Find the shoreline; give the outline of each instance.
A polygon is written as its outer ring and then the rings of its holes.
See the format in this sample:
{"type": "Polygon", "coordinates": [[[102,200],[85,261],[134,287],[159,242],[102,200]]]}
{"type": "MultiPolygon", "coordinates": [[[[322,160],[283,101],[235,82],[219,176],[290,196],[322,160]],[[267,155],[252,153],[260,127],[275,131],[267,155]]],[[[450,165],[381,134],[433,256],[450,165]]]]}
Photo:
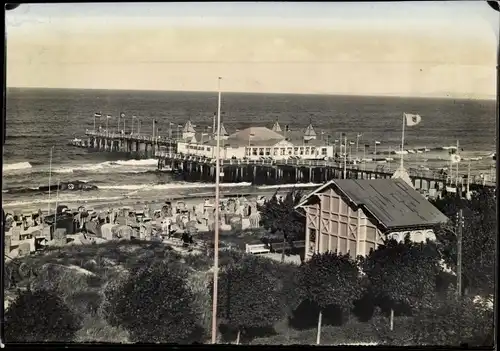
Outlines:
{"type": "MultiPolygon", "coordinates": [[[[106,199],[99,200],[99,198],[87,201],[82,201],[78,199],[66,201],[59,200],[58,205],[64,205],[71,209],[75,209],[82,206],[96,210],[100,210],[113,207],[135,207],[149,205],[152,210],[159,209],[168,201],[174,202],[181,201],[192,203],[194,202],[198,203],[205,199],[215,200],[215,191],[210,192],[199,192],[192,194],[150,195],[152,194],[136,195],[130,196],[122,195],[122,198],[106,199]]],[[[256,198],[263,196],[269,198],[276,193],[283,195],[294,188],[292,185],[280,186],[275,186],[262,186],[263,188],[221,189],[220,194],[220,199],[241,195],[247,198],[256,198]]],[[[20,204],[11,205],[8,203],[2,203],[3,210],[7,213],[19,212],[23,213],[36,212],[40,209],[42,213],[47,214],[47,203],[29,204],[22,205],[20,204]]],[[[295,189],[305,192],[311,191],[320,184],[301,184],[302,186],[295,189]]],[[[51,200],[51,213],[55,212],[56,203],[55,199],[51,200]]]]}

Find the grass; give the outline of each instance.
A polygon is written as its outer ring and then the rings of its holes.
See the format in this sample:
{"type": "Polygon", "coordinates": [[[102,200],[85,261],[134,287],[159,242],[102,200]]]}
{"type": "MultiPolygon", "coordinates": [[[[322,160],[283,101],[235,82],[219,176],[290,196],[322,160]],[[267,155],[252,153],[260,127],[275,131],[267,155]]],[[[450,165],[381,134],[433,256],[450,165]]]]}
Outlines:
{"type": "MultiPolygon", "coordinates": [[[[181,255],[173,251],[168,245],[146,241],[112,241],[104,243],[49,249],[43,253],[17,258],[6,264],[11,270],[23,263],[30,267],[34,274],[30,277],[16,276],[16,287],[29,286],[33,289],[49,289],[57,292],[66,303],[82,320],[82,327],[77,333],[75,342],[103,342],[126,343],[131,342],[126,331],[108,324],[105,317],[106,293],[107,289],[117,285],[127,278],[128,272],[140,265],[152,264],[157,260],[180,263],[186,270],[188,274],[187,282],[195,296],[194,305],[202,325],[209,334],[211,323],[211,299],[208,287],[212,274],[213,256],[204,254],[192,255],[181,255]],[[82,268],[68,268],[70,265],[82,268]]],[[[329,345],[358,342],[381,342],[374,337],[369,323],[350,321],[347,326],[337,327],[325,325],[322,334],[322,344],[329,345]]],[[[274,328],[275,332],[263,337],[242,338],[242,342],[254,344],[314,344],[316,340],[316,328],[300,331],[292,328],[285,322],[274,328]]],[[[221,240],[229,240],[239,247],[254,239],[259,240],[263,233],[255,230],[239,234],[229,232],[221,233],[221,240]]],[[[241,260],[243,252],[229,250],[220,252],[220,262],[221,268],[229,263],[241,260]]]]}
{"type": "MultiPolygon", "coordinates": [[[[211,301],[207,287],[212,274],[210,270],[213,264],[213,258],[206,255],[181,255],[171,250],[168,245],[146,241],[111,241],[106,243],[52,248],[40,253],[24,257],[19,257],[7,263],[7,269],[13,272],[13,286],[6,294],[15,295],[18,288],[44,289],[56,291],[71,309],[84,320],[83,325],[77,336],[77,341],[84,342],[96,341],[129,343],[128,335],[124,330],[110,326],[104,318],[105,291],[112,285],[116,285],[127,278],[128,272],[140,265],[147,265],[159,260],[175,261],[184,265],[188,274],[188,283],[195,294],[195,305],[205,326],[210,329],[211,316],[205,311],[211,311],[211,301]],[[21,264],[25,267],[22,271],[32,272],[30,276],[17,273],[21,264]]],[[[241,255],[233,251],[221,251],[221,266],[237,259],[241,255]]]]}

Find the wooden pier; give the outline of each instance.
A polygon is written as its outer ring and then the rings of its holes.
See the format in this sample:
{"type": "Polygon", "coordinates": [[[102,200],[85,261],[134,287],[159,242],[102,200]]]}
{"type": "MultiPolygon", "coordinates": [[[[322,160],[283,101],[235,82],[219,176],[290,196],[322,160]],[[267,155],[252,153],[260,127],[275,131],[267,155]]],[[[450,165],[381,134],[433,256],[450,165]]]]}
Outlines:
{"type": "Polygon", "coordinates": [[[154,138],[150,135],[136,134],[125,134],[110,132],[102,132],[91,130],[86,130],[85,134],[87,138],[84,145],[88,148],[99,151],[101,151],[135,153],[148,157],[154,157],[156,151],[162,148],[174,153],[176,152],[177,146],[177,140],[173,139],[167,139],[164,137],[159,136],[154,138]]]}
{"type": "MultiPolygon", "coordinates": [[[[178,140],[139,134],[122,134],[118,133],[87,130],[85,134],[87,139],[78,147],[86,147],[92,150],[100,151],[133,153],[146,158],[153,157],[158,158],[158,170],[170,167],[177,177],[185,181],[192,181],[215,182],[215,160],[193,155],[185,155],[177,153],[177,144],[178,140]]],[[[238,182],[249,182],[256,185],[273,185],[303,183],[322,183],[331,179],[344,178],[344,168],[342,164],[334,161],[292,159],[284,160],[263,159],[261,160],[221,159],[221,182],[233,183],[238,182]]],[[[467,180],[462,177],[456,181],[434,171],[415,170],[411,168],[407,170],[415,188],[427,192],[433,189],[440,191],[448,187],[455,188],[455,182],[459,192],[465,191],[467,180]]],[[[363,165],[348,165],[346,169],[346,178],[355,179],[375,179],[392,177],[393,172],[382,170],[373,170],[363,169],[363,165]]],[[[470,191],[483,187],[496,187],[496,182],[486,182],[479,178],[475,177],[470,179],[469,184],[470,191]]]]}
{"type": "MultiPolygon", "coordinates": [[[[228,159],[230,160],[221,160],[221,182],[250,182],[256,185],[273,185],[303,183],[322,183],[332,179],[339,179],[344,177],[344,169],[342,165],[331,161],[305,160],[242,160],[228,159]]],[[[194,181],[215,182],[215,160],[210,160],[202,157],[181,155],[167,152],[159,151],[154,154],[158,159],[158,169],[169,167],[184,181],[194,181]]],[[[428,171],[416,171],[410,169],[409,174],[415,189],[428,192],[432,189],[442,191],[448,186],[455,187],[455,184],[444,176],[428,171]]],[[[364,170],[359,166],[350,166],[346,170],[346,178],[353,179],[376,179],[391,178],[394,173],[374,170],[364,170]]],[[[494,186],[494,184],[483,184],[475,181],[469,184],[470,190],[485,186],[494,186]]],[[[466,191],[466,184],[458,183],[459,191],[466,191]]]]}

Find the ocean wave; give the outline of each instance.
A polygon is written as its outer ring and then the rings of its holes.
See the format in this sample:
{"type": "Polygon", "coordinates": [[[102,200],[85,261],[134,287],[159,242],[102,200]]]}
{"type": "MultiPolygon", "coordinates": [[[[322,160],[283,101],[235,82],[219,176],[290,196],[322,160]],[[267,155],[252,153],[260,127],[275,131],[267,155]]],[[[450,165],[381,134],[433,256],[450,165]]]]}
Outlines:
{"type": "Polygon", "coordinates": [[[318,187],[322,185],[323,184],[317,183],[297,183],[295,184],[290,184],[276,185],[258,186],[257,188],[261,190],[270,189],[290,188],[301,188],[318,187]]]}
{"type": "Polygon", "coordinates": [[[22,162],[11,164],[5,164],[3,167],[3,171],[16,171],[16,173],[32,173],[47,174],[50,172],[58,174],[69,174],[77,172],[84,173],[139,173],[156,172],[157,160],[155,159],[134,160],[129,160],[107,161],[98,163],[69,165],[53,165],[51,171],[49,168],[48,163],[38,164],[34,163],[35,167],[34,168],[30,162],[22,162]]]}
{"type": "MultiPolygon", "coordinates": [[[[215,184],[211,183],[172,183],[170,184],[133,184],[123,185],[103,186],[99,186],[100,190],[162,190],[181,190],[186,189],[209,188],[215,188],[215,184]]],[[[238,183],[221,183],[220,186],[222,188],[239,187],[250,187],[252,184],[249,182],[242,182],[238,183]]]]}
{"type": "MultiPolygon", "coordinates": [[[[91,197],[83,197],[76,195],[69,195],[65,195],[59,196],[58,200],[57,200],[59,204],[78,202],[101,201],[106,201],[123,200],[128,198],[125,196],[119,196],[101,197],[97,196],[91,197]]],[[[2,203],[3,208],[8,208],[22,206],[27,206],[40,204],[55,203],[55,198],[50,199],[46,198],[40,198],[42,199],[23,200],[19,201],[7,202],[2,203]]]]}
{"type": "Polygon", "coordinates": [[[19,163],[8,164],[4,164],[3,167],[3,172],[12,171],[30,170],[32,169],[32,165],[28,162],[17,162],[19,163]]]}

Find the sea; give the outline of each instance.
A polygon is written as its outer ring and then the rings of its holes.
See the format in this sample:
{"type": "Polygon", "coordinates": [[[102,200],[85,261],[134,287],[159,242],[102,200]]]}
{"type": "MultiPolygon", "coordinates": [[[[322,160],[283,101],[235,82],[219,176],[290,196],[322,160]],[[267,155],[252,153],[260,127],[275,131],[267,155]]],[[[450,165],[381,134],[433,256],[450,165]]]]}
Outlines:
{"type": "MultiPolygon", "coordinates": [[[[157,161],[153,159],[138,159],[132,155],[124,153],[94,152],[67,145],[70,140],[83,137],[86,129],[93,129],[95,112],[102,112],[103,116],[110,114],[109,129],[118,129],[118,114],[125,112],[125,127],[129,132],[132,125],[132,116],[137,116],[141,123],[141,133],[152,133],[154,118],[161,134],[168,135],[169,123],[184,124],[189,118],[199,131],[205,131],[213,122],[213,116],[217,108],[217,92],[192,92],[87,90],[26,88],[8,88],[6,95],[6,140],[3,151],[2,197],[4,207],[48,203],[47,194],[37,190],[39,186],[45,186],[49,184],[50,151],[53,146],[51,184],[80,180],[96,185],[98,190],[84,192],[68,192],[60,194],[60,201],[124,198],[159,193],[165,196],[191,194],[195,192],[208,194],[214,191],[213,183],[185,183],[177,181],[167,172],[156,172],[157,161]]],[[[405,163],[412,167],[425,167],[435,169],[449,165],[449,146],[456,146],[458,140],[461,158],[460,172],[465,174],[470,160],[472,174],[495,174],[493,155],[496,151],[496,119],[495,100],[473,100],[355,96],[272,94],[222,93],[221,119],[229,133],[252,126],[265,126],[270,128],[277,119],[283,128],[287,124],[292,131],[304,130],[311,121],[317,133],[324,138],[338,139],[345,132],[349,140],[356,140],[356,135],[360,134],[358,152],[362,154],[363,145],[368,145],[368,155],[375,147],[375,141],[379,141],[377,152],[387,153],[400,148],[403,118],[403,113],[416,113],[422,117],[420,124],[405,129],[405,149],[427,148],[428,152],[405,155],[405,163]]],[[[250,183],[222,184],[224,189],[256,190],[250,183]]],[[[105,126],[105,119],[96,123],[105,126]]],[[[399,156],[395,155],[394,168],[399,156]]],[[[134,127],[137,131],[137,119],[134,127]]]]}

